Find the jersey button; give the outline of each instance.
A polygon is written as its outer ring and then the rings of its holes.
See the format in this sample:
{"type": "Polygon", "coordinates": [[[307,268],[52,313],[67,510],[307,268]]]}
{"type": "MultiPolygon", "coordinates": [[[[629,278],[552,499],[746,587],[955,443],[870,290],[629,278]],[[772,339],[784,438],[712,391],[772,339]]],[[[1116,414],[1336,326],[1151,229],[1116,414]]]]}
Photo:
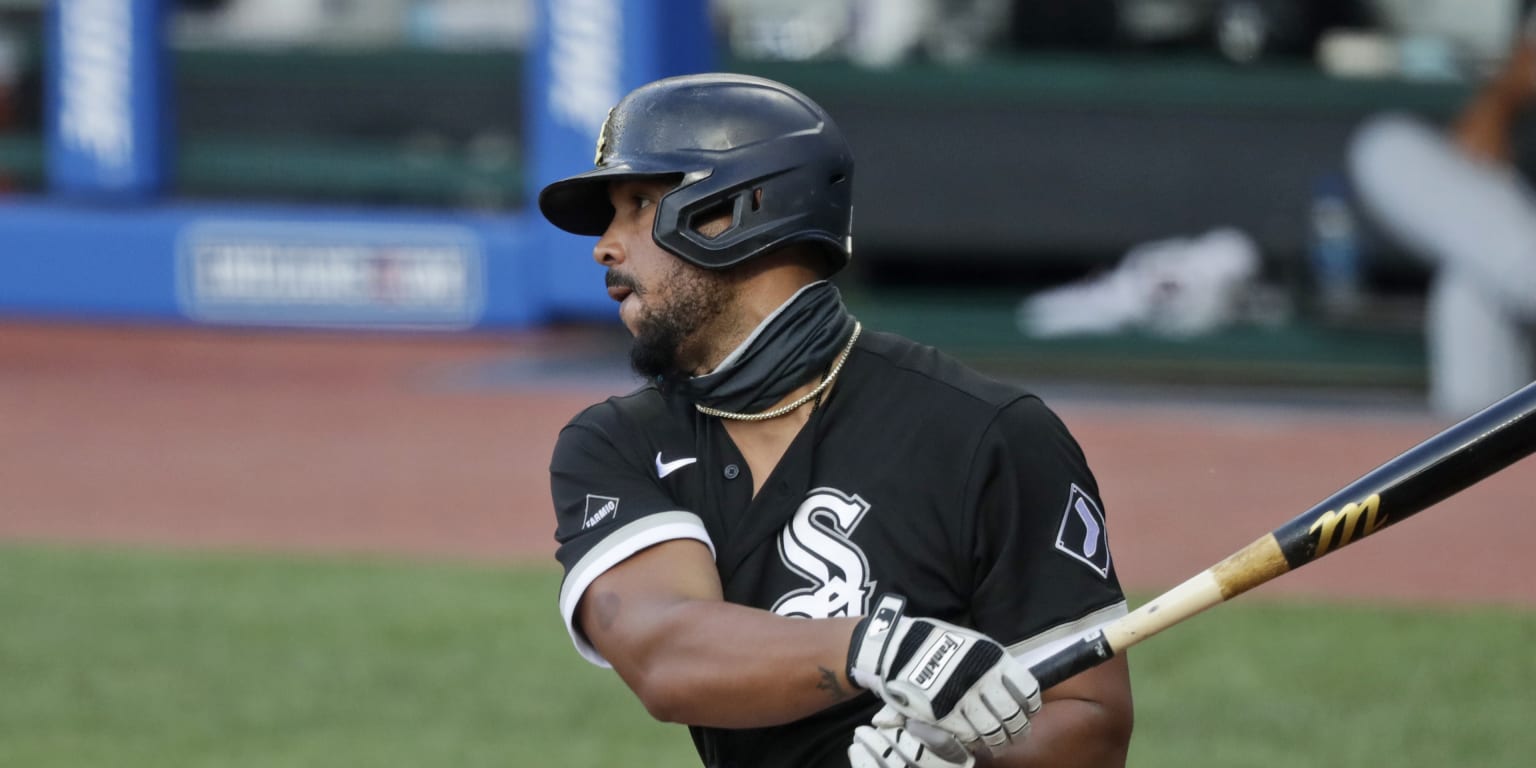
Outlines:
{"type": "Polygon", "coordinates": [[[736,479],[740,473],[739,467],[735,464],[729,464],[724,467],[723,472],[725,478],[729,480],[736,479]]]}

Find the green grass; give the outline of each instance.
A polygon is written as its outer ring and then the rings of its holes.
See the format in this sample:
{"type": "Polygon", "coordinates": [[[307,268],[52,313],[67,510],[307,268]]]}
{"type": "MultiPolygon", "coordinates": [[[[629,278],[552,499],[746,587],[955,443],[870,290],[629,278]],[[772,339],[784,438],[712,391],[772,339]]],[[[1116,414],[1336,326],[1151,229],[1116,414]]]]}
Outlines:
{"type": "Polygon", "coordinates": [[[1219,608],[1147,641],[1130,652],[1138,714],[1131,763],[1139,767],[1204,765],[1243,768],[1262,766],[1530,766],[1536,751],[1536,613],[1486,608],[1405,609],[1364,606],[1275,603],[1255,594],[1219,608]]]}
{"type": "MultiPolygon", "coordinates": [[[[697,764],[683,728],[654,724],[611,672],[590,667],[572,651],[553,607],[559,576],[554,570],[368,560],[181,554],[4,547],[0,549],[0,766],[524,766],[684,766],[697,764]]],[[[1134,766],[1527,766],[1536,748],[1536,613],[1507,610],[1294,605],[1244,598],[1133,650],[1138,720],[1131,761],[1134,766]]]]}
{"type": "Polygon", "coordinates": [[[0,548],[0,766],[252,766],[679,766],[696,762],[685,731],[652,722],[611,671],[595,669],[575,656],[554,607],[559,575],[549,568],[517,569],[365,561],[39,550],[0,548]]]}

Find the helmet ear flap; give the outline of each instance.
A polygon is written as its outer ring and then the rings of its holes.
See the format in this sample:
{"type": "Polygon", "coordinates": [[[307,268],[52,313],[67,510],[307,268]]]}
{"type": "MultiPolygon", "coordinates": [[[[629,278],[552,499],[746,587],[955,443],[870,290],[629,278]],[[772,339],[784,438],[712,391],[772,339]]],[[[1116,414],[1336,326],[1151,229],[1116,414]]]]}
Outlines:
{"type": "Polygon", "coordinates": [[[726,268],[746,258],[748,254],[737,254],[738,241],[749,227],[750,209],[746,203],[752,189],[739,187],[740,181],[711,175],[692,183],[685,182],[660,200],[653,230],[653,237],[662,247],[698,266],[708,269],[726,268]]]}
{"type": "Polygon", "coordinates": [[[711,202],[701,205],[695,210],[684,209],[681,214],[688,219],[683,228],[711,242],[725,236],[740,227],[749,218],[748,214],[761,211],[764,189],[761,185],[733,191],[711,202]]]}
{"type": "Polygon", "coordinates": [[[692,235],[711,241],[718,239],[740,226],[742,219],[744,194],[734,194],[722,199],[708,203],[693,211],[684,210],[683,214],[687,219],[685,229],[692,235]]]}

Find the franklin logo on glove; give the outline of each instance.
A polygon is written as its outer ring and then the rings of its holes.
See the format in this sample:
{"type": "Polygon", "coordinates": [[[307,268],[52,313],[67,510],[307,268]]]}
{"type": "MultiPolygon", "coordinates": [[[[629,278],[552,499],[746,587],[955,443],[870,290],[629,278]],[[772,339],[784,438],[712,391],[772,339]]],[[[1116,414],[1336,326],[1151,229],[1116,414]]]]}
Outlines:
{"type": "Polygon", "coordinates": [[[956,657],[957,653],[964,645],[964,640],[950,633],[944,633],[934,648],[930,650],[926,659],[912,677],[912,681],[925,690],[931,688],[934,682],[952,659],[956,657]]]}

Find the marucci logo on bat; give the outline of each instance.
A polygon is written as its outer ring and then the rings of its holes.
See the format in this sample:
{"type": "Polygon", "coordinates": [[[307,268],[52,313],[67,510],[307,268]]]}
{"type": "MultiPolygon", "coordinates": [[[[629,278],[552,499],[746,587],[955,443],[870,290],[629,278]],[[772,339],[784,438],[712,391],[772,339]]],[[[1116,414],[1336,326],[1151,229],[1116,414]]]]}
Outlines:
{"type": "Polygon", "coordinates": [[[1362,538],[1380,529],[1386,523],[1386,515],[1379,512],[1380,494],[1373,494],[1362,502],[1348,504],[1338,511],[1330,510],[1325,512],[1309,527],[1308,533],[1319,533],[1313,558],[1321,557],[1334,547],[1333,541],[1336,529],[1341,532],[1336,547],[1343,547],[1356,538],[1362,538]],[[1363,515],[1364,521],[1355,536],[1363,515]]]}

